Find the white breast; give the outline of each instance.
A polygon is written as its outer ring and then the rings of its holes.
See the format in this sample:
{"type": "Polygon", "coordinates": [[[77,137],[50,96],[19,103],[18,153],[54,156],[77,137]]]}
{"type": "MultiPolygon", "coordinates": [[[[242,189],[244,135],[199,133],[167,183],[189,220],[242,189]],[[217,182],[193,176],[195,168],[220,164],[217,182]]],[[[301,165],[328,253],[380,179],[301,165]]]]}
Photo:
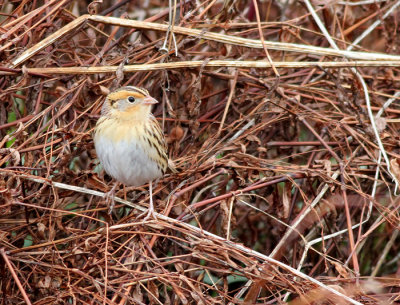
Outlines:
{"type": "Polygon", "coordinates": [[[113,138],[101,136],[99,133],[96,133],[94,138],[95,146],[98,157],[106,172],[112,177],[128,186],[138,186],[149,182],[162,176],[162,171],[155,161],[150,159],[145,151],[149,150],[148,144],[137,140],[128,140],[124,139],[117,142],[113,138]]]}

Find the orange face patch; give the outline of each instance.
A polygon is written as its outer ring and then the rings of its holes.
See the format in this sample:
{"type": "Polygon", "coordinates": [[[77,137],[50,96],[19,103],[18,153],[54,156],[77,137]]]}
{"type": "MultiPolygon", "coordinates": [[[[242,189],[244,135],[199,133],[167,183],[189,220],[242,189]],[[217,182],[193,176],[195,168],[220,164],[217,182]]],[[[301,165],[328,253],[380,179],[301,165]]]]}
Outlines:
{"type": "Polygon", "coordinates": [[[117,91],[110,94],[108,96],[109,99],[114,101],[127,98],[130,96],[132,96],[136,98],[143,98],[146,96],[142,94],[141,93],[127,90],[120,90],[122,91],[117,91]]]}
{"type": "Polygon", "coordinates": [[[127,108],[122,115],[130,116],[131,117],[137,119],[147,118],[147,115],[150,110],[148,110],[152,107],[150,105],[138,104],[137,105],[133,105],[127,108]]]}

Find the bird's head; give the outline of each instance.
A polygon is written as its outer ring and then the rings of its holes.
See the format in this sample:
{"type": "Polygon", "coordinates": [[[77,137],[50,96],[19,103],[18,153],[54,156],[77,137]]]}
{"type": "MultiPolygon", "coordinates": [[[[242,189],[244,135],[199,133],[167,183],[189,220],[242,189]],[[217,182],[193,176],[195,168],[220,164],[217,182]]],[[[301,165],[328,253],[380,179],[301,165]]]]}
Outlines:
{"type": "Polygon", "coordinates": [[[108,94],[102,108],[102,115],[115,115],[128,118],[133,116],[136,117],[136,116],[145,118],[146,116],[150,115],[152,105],[159,102],[148,94],[150,93],[145,89],[132,86],[125,86],[127,87],[122,87],[108,94]]]}

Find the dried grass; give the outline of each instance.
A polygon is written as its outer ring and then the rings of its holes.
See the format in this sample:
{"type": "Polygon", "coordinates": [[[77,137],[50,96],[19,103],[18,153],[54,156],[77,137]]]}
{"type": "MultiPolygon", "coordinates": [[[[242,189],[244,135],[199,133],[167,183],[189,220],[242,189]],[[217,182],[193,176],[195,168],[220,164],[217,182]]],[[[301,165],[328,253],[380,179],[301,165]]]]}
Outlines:
{"type": "Polygon", "coordinates": [[[2,304],[47,304],[62,303],[87,304],[391,304],[399,302],[399,227],[400,219],[396,185],[400,178],[399,143],[399,39],[396,31],[400,1],[334,2],[319,5],[306,1],[170,1],[118,1],[38,1],[2,1],[0,21],[0,133],[0,276],[2,304]],[[179,173],[170,173],[160,180],[154,191],[159,220],[143,222],[137,217],[149,202],[147,187],[117,189],[116,208],[110,216],[103,196],[113,182],[99,167],[91,136],[104,96],[112,89],[127,84],[146,87],[161,103],[153,110],[164,129],[169,145],[169,155],[179,173]]]}

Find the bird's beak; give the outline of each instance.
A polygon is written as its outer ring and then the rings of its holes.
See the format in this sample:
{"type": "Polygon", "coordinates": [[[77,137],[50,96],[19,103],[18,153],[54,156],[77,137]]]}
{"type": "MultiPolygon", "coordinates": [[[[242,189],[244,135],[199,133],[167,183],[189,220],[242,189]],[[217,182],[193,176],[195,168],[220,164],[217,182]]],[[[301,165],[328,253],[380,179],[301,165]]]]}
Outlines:
{"type": "Polygon", "coordinates": [[[148,96],[143,99],[144,104],[157,104],[158,102],[157,100],[150,96],[148,96]]]}

